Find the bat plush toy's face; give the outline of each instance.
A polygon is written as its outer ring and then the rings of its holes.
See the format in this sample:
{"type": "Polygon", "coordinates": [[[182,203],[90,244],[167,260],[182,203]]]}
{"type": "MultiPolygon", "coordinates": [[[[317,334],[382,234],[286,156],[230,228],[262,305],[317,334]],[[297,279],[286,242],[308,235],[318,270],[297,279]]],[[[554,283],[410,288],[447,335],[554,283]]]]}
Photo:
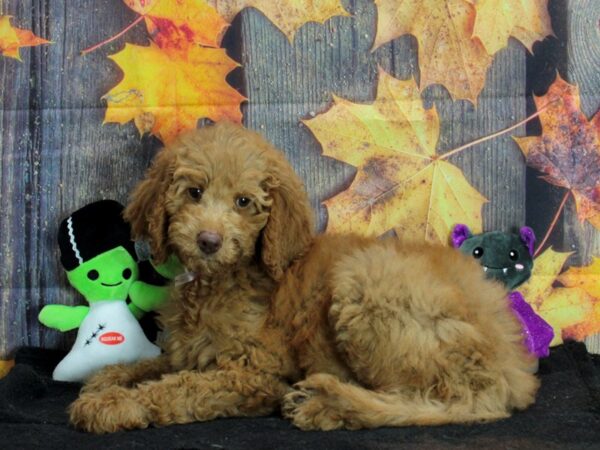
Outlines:
{"type": "Polygon", "coordinates": [[[453,245],[465,254],[469,255],[479,261],[488,278],[494,279],[504,284],[510,289],[516,288],[530,277],[533,264],[533,254],[535,239],[533,232],[529,227],[522,227],[519,234],[496,232],[490,232],[476,235],[472,235],[466,225],[457,225],[452,232],[452,239],[453,245]]]}

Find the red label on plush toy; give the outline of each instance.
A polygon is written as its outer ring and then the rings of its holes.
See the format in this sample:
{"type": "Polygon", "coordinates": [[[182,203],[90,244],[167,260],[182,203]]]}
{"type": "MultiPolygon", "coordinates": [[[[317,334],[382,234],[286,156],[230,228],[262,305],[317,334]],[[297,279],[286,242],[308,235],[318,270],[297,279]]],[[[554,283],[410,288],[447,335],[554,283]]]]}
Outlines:
{"type": "Polygon", "coordinates": [[[109,345],[117,345],[122,343],[125,341],[125,337],[120,333],[116,332],[108,332],[103,334],[99,337],[99,341],[104,344],[109,345]]]}

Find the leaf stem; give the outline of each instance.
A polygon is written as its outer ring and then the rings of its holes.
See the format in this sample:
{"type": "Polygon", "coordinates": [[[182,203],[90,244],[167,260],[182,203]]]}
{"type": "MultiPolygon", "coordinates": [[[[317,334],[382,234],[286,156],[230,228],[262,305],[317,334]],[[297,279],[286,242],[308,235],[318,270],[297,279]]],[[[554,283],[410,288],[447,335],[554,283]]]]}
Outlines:
{"type": "Polygon", "coordinates": [[[556,224],[560,215],[563,210],[569,195],[571,191],[567,190],[555,215],[542,241],[535,252],[534,257],[537,257],[546,243],[556,224]]]}
{"type": "Polygon", "coordinates": [[[82,51],[81,54],[82,56],[87,54],[119,38],[144,19],[145,17],[144,15],[140,15],[137,19],[121,31],[115,35],[97,44],[82,51]]]}
{"type": "Polygon", "coordinates": [[[439,155],[438,160],[443,160],[448,158],[453,155],[458,153],[470,147],[494,138],[506,133],[520,126],[537,117],[557,100],[554,100],[545,105],[536,112],[516,124],[487,136],[482,137],[447,152],[442,155],[439,155]]]}

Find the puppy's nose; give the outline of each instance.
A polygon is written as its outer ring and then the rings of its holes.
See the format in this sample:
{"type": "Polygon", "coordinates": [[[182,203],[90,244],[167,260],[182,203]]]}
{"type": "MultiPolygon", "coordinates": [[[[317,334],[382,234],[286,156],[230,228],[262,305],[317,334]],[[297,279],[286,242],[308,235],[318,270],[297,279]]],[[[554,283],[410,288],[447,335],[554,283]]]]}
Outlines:
{"type": "Polygon", "coordinates": [[[218,251],[222,244],[222,239],[221,235],[215,232],[211,231],[204,231],[198,234],[197,241],[199,246],[202,251],[206,254],[212,254],[218,251]]]}

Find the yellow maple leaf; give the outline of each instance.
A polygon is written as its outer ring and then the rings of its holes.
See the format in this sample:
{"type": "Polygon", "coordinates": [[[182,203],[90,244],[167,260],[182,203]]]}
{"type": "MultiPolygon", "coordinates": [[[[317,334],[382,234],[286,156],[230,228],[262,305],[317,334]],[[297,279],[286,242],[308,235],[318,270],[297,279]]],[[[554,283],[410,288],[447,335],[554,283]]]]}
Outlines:
{"type": "Polygon", "coordinates": [[[12,16],[0,16],[0,53],[5,56],[21,60],[19,50],[21,47],[34,46],[50,43],[50,41],[37,37],[30,31],[13,27],[10,23],[12,16]]]}
{"type": "Polygon", "coordinates": [[[588,294],[589,306],[590,310],[584,320],[574,324],[563,331],[563,336],[567,336],[572,338],[581,340],[590,335],[600,332],[600,258],[594,258],[590,265],[582,267],[572,267],[558,277],[558,281],[567,287],[580,289],[584,291],[588,294]]]}
{"type": "Polygon", "coordinates": [[[453,99],[467,99],[475,103],[485,83],[486,72],[492,61],[479,39],[472,39],[473,25],[475,10],[473,5],[464,0],[406,0],[398,2],[397,0],[375,0],[378,10],[377,33],[375,39],[374,48],[405,34],[413,34],[418,40],[418,59],[420,70],[420,86],[421,90],[432,84],[443,84],[448,90],[453,99]]]}
{"type": "Polygon", "coordinates": [[[226,75],[238,65],[226,55],[225,50],[193,46],[183,52],[172,49],[161,49],[152,43],[148,47],[127,44],[122,51],[109,57],[123,70],[124,74],[122,81],[104,96],[108,106],[104,122],[115,122],[121,124],[134,120],[141,134],[149,130],[166,144],[182,131],[196,128],[198,118],[208,118],[214,121],[228,121],[241,122],[240,104],[245,98],[225,82],[226,75]]]}
{"type": "Polygon", "coordinates": [[[562,343],[563,339],[571,338],[580,340],[591,334],[600,331],[600,304],[599,299],[585,290],[579,283],[583,279],[582,274],[589,270],[584,268],[571,268],[563,274],[559,275],[566,261],[572,253],[561,253],[548,249],[535,259],[535,264],[530,279],[518,289],[537,313],[541,316],[554,328],[555,336],[551,344],[553,346],[562,343]],[[563,287],[555,285],[557,281],[563,284],[563,287]]]}
{"type": "Polygon", "coordinates": [[[223,35],[229,24],[219,15],[215,9],[203,0],[124,0],[125,4],[130,8],[143,16],[149,32],[155,43],[161,47],[169,46],[183,48],[192,43],[213,47],[219,47],[223,35]]]}
{"type": "Polygon", "coordinates": [[[465,222],[476,233],[482,231],[481,209],[486,199],[471,186],[458,168],[438,157],[435,150],[439,135],[439,120],[435,107],[425,110],[414,80],[403,81],[393,78],[380,69],[377,97],[373,104],[355,104],[335,96],[333,106],[325,113],[304,122],[322,145],[324,155],[340,160],[357,167],[356,177],[347,190],[325,202],[329,217],[327,230],[333,232],[356,232],[372,235],[380,235],[393,228],[399,236],[447,243],[452,225],[465,222]]]}
{"type": "Polygon", "coordinates": [[[538,309],[542,303],[547,293],[551,291],[558,275],[561,271],[566,261],[572,254],[571,252],[556,252],[550,248],[534,259],[535,264],[531,276],[528,281],[521,286],[519,290],[531,305],[538,309]]]}
{"type": "Polygon", "coordinates": [[[589,296],[585,291],[577,288],[563,288],[559,287],[553,289],[548,295],[544,302],[541,309],[536,312],[544,318],[554,329],[555,336],[550,346],[560,345],[564,339],[574,339],[581,340],[585,338],[588,334],[575,332],[579,326],[584,326],[594,314],[594,299],[589,296]]]}
{"type": "MultiPolygon", "coordinates": [[[[422,90],[432,84],[439,83],[446,87],[453,99],[466,99],[475,103],[485,83],[486,72],[491,64],[495,52],[507,44],[506,30],[530,46],[531,39],[537,38],[548,30],[538,31],[540,19],[540,8],[524,7],[521,0],[375,0],[378,10],[377,32],[374,43],[374,49],[389,41],[406,34],[414,34],[418,43],[418,58],[420,70],[420,86],[422,90]],[[480,27],[474,29],[476,22],[480,27]]],[[[537,5],[542,0],[530,0],[537,5]]]]}
{"type": "Polygon", "coordinates": [[[600,299],[600,258],[594,257],[590,265],[583,267],[572,267],[558,277],[558,280],[564,285],[570,287],[580,287],[593,296],[600,299]]]}
{"type": "Polygon", "coordinates": [[[547,4],[549,0],[469,0],[476,7],[476,15],[473,36],[480,39],[489,54],[494,54],[501,49],[507,46],[509,37],[513,36],[524,44],[531,53],[534,42],[542,40],[547,36],[553,35],[547,4]]]}
{"type": "Polygon", "coordinates": [[[210,5],[214,6],[219,13],[227,20],[231,22],[239,11],[247,7],[252,7],[259,10],[285,34],[290,41],[292,41],[295,33],[301,26],[308,22],[314,22],[323,23],[333,16],[340,15],[345,16],[349,15],[341,5],[340,0],[322,0],[318,1],[310,0],[206,0],[210,5]]]}

